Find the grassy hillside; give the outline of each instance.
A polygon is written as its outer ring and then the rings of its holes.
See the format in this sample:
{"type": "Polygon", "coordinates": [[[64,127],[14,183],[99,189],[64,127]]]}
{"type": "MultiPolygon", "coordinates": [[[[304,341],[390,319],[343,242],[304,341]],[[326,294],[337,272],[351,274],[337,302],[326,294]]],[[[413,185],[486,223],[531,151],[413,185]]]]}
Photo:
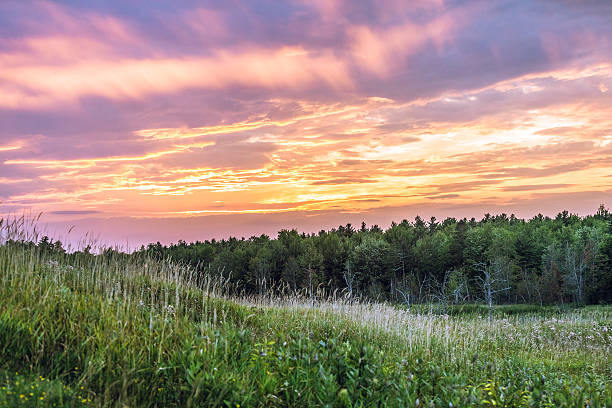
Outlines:
{"type": "Polygon", "coordinates": [[[45,253],[26,245],[4,243],[0,249],[0,406],[219,406],[232,407],[279,406],[534,406],[612,406],[612,307],[569,309],[526,307],[499,307],[490,320],[485,309],[475,305],[450,310],[446,316],[429,307],[404,310],[387,305],[334,300],[311,302],[307,299],[230,299],[224,295],[224,282],[194,278],[189,269],[166,262],[111,256],[72,258],[45,253]]]}

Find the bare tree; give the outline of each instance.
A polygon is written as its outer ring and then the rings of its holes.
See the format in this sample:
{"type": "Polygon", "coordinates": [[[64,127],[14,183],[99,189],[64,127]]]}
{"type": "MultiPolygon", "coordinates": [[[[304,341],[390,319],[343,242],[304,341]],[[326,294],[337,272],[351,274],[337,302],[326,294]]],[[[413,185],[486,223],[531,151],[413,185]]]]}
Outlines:
{"type": "Polygon", "coordinates": [[[476,266],[481,274],[477,279],[481,287],[484,299],[488,306],[489,310],[489,319],[491,318],[492,310],[495,294],[506,291],[511,289],[508,283],[507,277],[505,276],[503,263],[499,258],[494,261],[489,263],[478,263],[476,266]]]}
{"type": "Polygon", "coordinates": [[[402,290],[398,288],[396,288],[396,291],[401,294],[404,302],[407,306],[408,307],[410,307],[410,294],[406,289],[402,290]]]}
{"type": "MultiPolygon", "coordinates": [[[[404,290],[398,288],[401,286],[406,288],[406,277],[405,268],[406,264],[405,259],[406,257],[403,251],[401,249],[396,251],[398,257],[399,265],[393,268],[394,274],[397,279],[397,273],[400,272],[402,276],[395,282],[392,278],[391,283],[391,295],[394,296],[396,291],[401,294],[405,302],[409,297],[409,293],[407,298],[404,290]],[[394,289],[394,283],[396,287],[394,289]]],[[[409,300],[408,302],[407,302],[409,307],[409,300]]]]}
{"type": "Polygon", "coordinates": [[[351,266],[349,261],[348,263],[347,261],[345,270],[343,274],[344,279],[347,286],[349,297],[352,297],[353,293],[353,285],[355,281],[356,274],[354,270],[351,269],[351,266]]]}
{"type": "Polygon", "coordinates": [[[396,292],[401,296],[400,300],[401,300],[405,303],[407,307],[410,307],[411,297],[409,281],[405,271],[405,267],[404,256],[400,254],[400,266],[395,268],[394,271],[396,272],[401,270],[401,278],[396,281],[392,290],[392,295],[396,292]]]}
{"type": "Polygon", "coordinates": [[[531,274],[532,279],[526,283],[528,286],[532,284],[538,300],[541,307],[543,305],[543,301],[542,297],[541,288],[542,284],[541,283],[541,277],[539,277],[537,273],[533,272],[531,274]]]}
{"type": "Polygon", "coordinates": [[[398,292],[401,296],[401,300],[409,306],[411,303],[421,303],[426,296],[424,293],[425,289],[429,294],[430,290],[429,286],[430,280],[426,275],[421,279],[415,271],[411,271],[410,274],[404,274],[401,280],[396,281],[393,293],[398,292]]]}
{"type": "Polygon", "coordinates": [[[563,246],[556,244],[552,244],[548,246],[544,255],[544,262],[545,277],[548,281],[548,286],[542,289],[549,291],[561,301],[563,301],[562,287],[566,293],[571,294],[574,302],[584,304],[588,296],[587,292],[594,277],[594,272],[596,268],[602,237],[602,231],[595,227],[581,227],[575,232],[574,236],[568,239],[563,246]]]}
{"type": "Polygon", "coordinates": [[[469,292],[468,285],[465,284],[465,282],[460,282],[454,290],[453,288],[452,295],[454,299],[454,304],[459,304],[460,302],[464,302],[469,296],[469,292]]]}
{"type": "Polygon", "coordinates": [[[439,302],[442,307],[444,313],[448,312],[447,311],[448,299],[448,285],[450,278],[451,271],[447,270],[444,274],[443,279],[439,282],[433,277],[433,298],[439,302]]]}
{"type": "Polygon", "coordinates": [[[417,300],[418,304],[423,302],[423,298],[427,295],[423,293],[424,289],[425,289],[429,287],[430,280],[430,276],[424,273],[422,277],[418,272],[413,272],[413,276],[415,277],[417,286],[418,288],[417,300]]]}
{"type": "Polygon", "coordinates": [[[310,262],[308,265],[308,269],[309,289],[309,295],[311,303],[313,303],[313,279],[312,274],[313,276],[313,272],[310,262]]]}
{"type": "Polygon", "coordinates": [[[260,297],[267,293],[268,285],[268,277],[270,268],[268,264],[263,260],[258,260],[256,263],[256,270],[255,268],[256,275],[256,279],[257,291],[260,297]]]}
{"type": "Polygon", "coordinates": [[[565,258],[565,278],[569,288],[573,293],[575,300],[578,304],[585,304],[585,286],[589,277],[589,273],[595,264],[601,236],[598,230],[589,228],[582,228],[577,231],[578,238],[576,243],[572,244],[566,242],[564,254],[565,258]]]}

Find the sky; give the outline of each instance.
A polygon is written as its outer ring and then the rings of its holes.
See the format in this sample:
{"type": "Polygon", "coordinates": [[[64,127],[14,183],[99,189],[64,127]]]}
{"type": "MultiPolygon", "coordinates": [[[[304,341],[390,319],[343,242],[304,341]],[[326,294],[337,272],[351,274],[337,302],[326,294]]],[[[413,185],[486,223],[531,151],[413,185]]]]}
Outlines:
{"type": "Polygon", "coordinates": [[[612,2],[606,0],[468,1],[438,0],[286,0],[140,2],[132,0],[94,1],[37,1],[5,0],[0,2],[0,216],[41,213],[45,228],[68,239],[88,234],[105,243],[134,247],[151,242],[174,242],[275,233],[283,227],[312,232],[347,223],[387,226],[393,221],[423,217],[481,217],[485,213],[512,213],[528,218],[538,213],[553,215],[565,209],[583,215],[612,203],[612,2]]]}

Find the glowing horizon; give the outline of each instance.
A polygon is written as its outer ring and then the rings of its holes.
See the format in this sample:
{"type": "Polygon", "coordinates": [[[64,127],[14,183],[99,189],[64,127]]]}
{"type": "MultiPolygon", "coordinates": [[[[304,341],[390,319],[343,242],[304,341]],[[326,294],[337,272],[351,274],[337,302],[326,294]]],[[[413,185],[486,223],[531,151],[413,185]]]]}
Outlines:
{"type": "Polygon", "coordinates": [[[548,215],[565,209],[580,213],[594,212],[599,204],[612,204],[612,30],[606,17],[612,15],[612,4],[594,0],[583,3],[546,1],[535,4],[439,1],[400,2],[290,1],[281,3],[263,0],[249,3],[187,2],[180,6],[157,6],[141,11],[119,1],[84,6],[75,2],[39,1],[33,6],[11,1],[0,4],[0,191],[0,214],[41,211],[55,227],[79,224],[84,229],[97,229],[109,242],[140,242],[206,239],[297,227],[311,231],[348,222],[387,223],[419,214],[462,217],[504,210],[528,217],[540,212],[548,215]]]}

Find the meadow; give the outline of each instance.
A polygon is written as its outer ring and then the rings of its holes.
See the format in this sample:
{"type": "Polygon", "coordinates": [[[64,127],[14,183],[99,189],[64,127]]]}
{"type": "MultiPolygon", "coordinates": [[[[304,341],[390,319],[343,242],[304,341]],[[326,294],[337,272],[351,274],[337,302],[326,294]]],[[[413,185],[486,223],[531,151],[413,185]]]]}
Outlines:
{"type": "Polygon", "coordinates": [[[235,296],[224,279],[199,275],[187,266],[141,256],[102,255],[77,257],[45,251],[8,231],[0,248],[0,406],[48,407],[117,406],[323,407],[426,407],[503,406],[612,407],[612,306],[571,307],[518,305],[496,306],[491,313],[482,305],[449,306],[443,310],[433,303],[407,307],[327,295],[279,297],[235,296]]]}

